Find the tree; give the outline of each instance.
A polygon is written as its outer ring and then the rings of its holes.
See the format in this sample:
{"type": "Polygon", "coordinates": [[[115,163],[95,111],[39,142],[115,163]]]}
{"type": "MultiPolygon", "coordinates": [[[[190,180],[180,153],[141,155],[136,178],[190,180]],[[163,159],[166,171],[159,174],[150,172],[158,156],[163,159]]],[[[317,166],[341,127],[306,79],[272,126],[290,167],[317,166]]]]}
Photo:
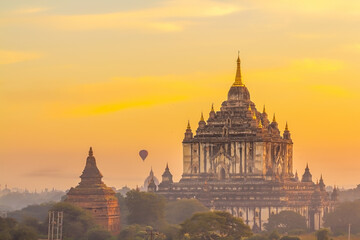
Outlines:
{"type": "Polygon", "coordinates": [[[15,211],[8,213],[8,216],[14,218],[18,221],[21,221],[28,217],[35,218],[42,222],[44,222],[48,215],[48,213],[49,209],[56,203],[51,202],[49,203],[45,203],[37,205],[30,205],[20,210],[15,211]]]}
{"type": "Polygon", "coordinates": [[[281,233],[288,232],[296,230],[305,230],[307,227],[306,222],[306,218],[295,212],[291,211],[282,211],[281,213],[275,214],[270,215],[268,222],[268,223],[264,224],[264,228],[265,227],[267,231],[277,230],[281,233]]]}
{"type": "Polygon", "coordinates": [[[164,224],[164,210],[166,201],[164,197],[157,195],[153,193],[142,192],[135,190],[127,192],[125,200],[127,207],[129,211],[128,219],[128,223],[131,224],[149,225],[155,227],[157,227],[164,224]]]}
{"type": "Polygon", "coordinates": [[[127,219],[129,212],[129,211],[126,204],[125,198],[121,193],[117,193],[116,196],[118,200],[120,211],[120,221],[122,226],[126,226],[127,224],[127,219]]]}
{"type": "Polygon", "coordinates": [[[316,235],[317,240],[329,240],[329,233],[330,233],[328,229],[320,229],[316,232],[315,236],[316,235]]]}
{"type": "Polygon", "coordinates": [[[20,225],[13,219],[11,218],[0,218],[0,239],[3,240],[36,240],[38,239],[38,235],[36,231],[28,226],[20,225]]]}
{"type": "Polygon", "coordinates": [[[118,240],[141,240],[146,239],[163,240],[167,238],[164,234],[160,233],[155,230],[150,226],[141,226],[137,224],[127,226],[125,229],[122,230],[118,236],[118,240]]]}
{"type": "Polygon", "coordinates": [[[360,233],[360,200],[356,200],[358,201],[340,203],[335,209],[334,212],[329,213],[325,216],[324,220],[324,224],[326,227],[330,227],[331,231],[336,235],[343,234],[347,234],[349,224],[351,224],[351,233],[355,234],[360,233]]]}
{"type": "Polygon", "coordinates": [[[87,240],[108,240],[112,237],[111,233],[101,228],[92,228],[94,229],[90,229],[87,234],[87,240]]]}
{"type": "Polygon", "coordinates": [[[279,240],[280,239],[280,235],[276,229],[274,229],[269,235],[269,237],[268,235],[269,240],[279,240]]]}
{"type": "Polygon", "coordinates": [[[38,235],[36,231],[33,229],[29,227],[25,226],[18,226],[10,231],[12,238],[12,240],[36,240],[38,239],[38,235]]]}
{"type": "Polygon", "coordinates": [[[243,237],[248,237],[252,235],[252,233],[249,227],[243,223],[241,219],[233,216],[227,212],[216,211],[214,212],[206,212],[196,213],[189,219],[188,219],[181,224],[181,229],[180,234],[183,236],[187,235],[193,240],[201,240],[220,239],[229,240],[236,239],[240,239],[243,237]]]}
{"type": "Polygon", "coordinates": [[[86,211],[81,208],[69,203],[61,202],[54,205],[50,210],[53,211],[64,211],[63,228],[63,235],[64,239],[71,239],[76,240],[85,239],[87,231],[94,227],[95,225],[94,221],[90,213],[86,211]]]}
{"type": "Polygon", "coordinates": [[[209,211],[209,209],[207,208],[201,203],[196,199],[183,199],[179,200],[173,201],[167,203],[166,205],[165,212],[165,219],[171,224],[179,224],[189,218],[196,212],[202,212],[209,211]]]}
{"type": "Polygon", "coordinates": [[[291,236],[284,236],[279,239],[281,240],[300,240],[300,238],[299,237],[291,236]]]}

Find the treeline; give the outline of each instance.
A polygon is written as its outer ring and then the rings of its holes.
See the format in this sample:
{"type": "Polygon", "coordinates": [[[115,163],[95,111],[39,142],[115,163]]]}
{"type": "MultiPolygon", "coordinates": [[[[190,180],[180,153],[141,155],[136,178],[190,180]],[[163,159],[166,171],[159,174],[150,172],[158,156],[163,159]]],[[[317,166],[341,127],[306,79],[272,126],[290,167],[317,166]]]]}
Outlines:
{"type": "MultiPolygon", "coordinates": [[[[283,211],[278,214],[271,215],[268,223],[263,225],[266,230],[253,236],[252,230],[239,219],[226,212],[210,211],[195,199],[168,201],[163,197],[153,193],[149,193],[133,190],[128,192],[126,196],[117,195],[121,210],[121,232],[115,236],[97,226],[89,213],[80,208],[64,202],[29,206],[20,211],[14,212],[8,215],[17,219],[1,219],[3,225],[0,226],[0,240],[10,240],[15,239],[16,233],[24,232],[21,239],[28,240],[47,237],[47,214],[48,210],[57,211],[64,211],[64,240],[138,240],[143,239],[182,240],[189,239],[193,240],[220,239],[230,240],[247,238],[251,240],[298,240],[297,235],[307,232],[305,218],[293,211],[283,211]],[[3,224],[4,220],[10,223],[3,224]]],[[[334,212],[327,215],[325,219],[325,226],[331,229],[332,234],[345,234],[350,223],[352,227],[352,233],[360,233],[360,201],[340,203],[334,212]]],[[[322,230],[316,233],[318,240],[326,240],[330,236],[330,231],[322,230]]]]}
{"type": "Polygon", "coordinates": [[[10,192],[1,196],[0,199],[0,210],[5,211],[12,211],[21,209],[29,205],[39,204],[54,201],[52,202],[57,202],[61,200],[61,199],[65,194],[65,192],[61,191],[54,190],[52,191],[46,191],[38,193],[22,192],[10,192]]]}

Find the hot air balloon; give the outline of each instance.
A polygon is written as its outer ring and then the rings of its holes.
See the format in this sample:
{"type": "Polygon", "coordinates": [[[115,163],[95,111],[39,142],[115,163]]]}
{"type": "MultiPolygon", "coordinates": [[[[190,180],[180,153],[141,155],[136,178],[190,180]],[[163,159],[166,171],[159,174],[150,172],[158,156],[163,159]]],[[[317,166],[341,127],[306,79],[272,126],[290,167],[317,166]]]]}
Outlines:
{"type": "Polygon", "coordinates": [[[141,150],[139,153],[139,155],[142,159],[144,161],[148,155],[148,151],[146,150],[141,150]]]}

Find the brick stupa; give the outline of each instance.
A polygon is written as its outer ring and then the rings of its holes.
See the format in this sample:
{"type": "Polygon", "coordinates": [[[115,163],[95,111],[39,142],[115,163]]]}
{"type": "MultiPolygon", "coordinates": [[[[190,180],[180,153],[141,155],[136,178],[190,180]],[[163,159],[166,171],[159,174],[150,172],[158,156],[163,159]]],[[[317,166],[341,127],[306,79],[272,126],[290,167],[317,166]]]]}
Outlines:
{"type": "Polygon", "coordinates": [[[94,218],[95,222],[99,225],[105,227],[103,228],[114,234],[118,233],[120,230],[120,211],[117,199],[113,190],[105,185],[102,180],[102,175],[97,167],[95,158],[91,147],[90,146],[89,155],[86,161],[86,165],[80,177],[82,181],[75,188],[71,188],[67,194],[65,201],[80,207],[90,212],[94,218]]]}

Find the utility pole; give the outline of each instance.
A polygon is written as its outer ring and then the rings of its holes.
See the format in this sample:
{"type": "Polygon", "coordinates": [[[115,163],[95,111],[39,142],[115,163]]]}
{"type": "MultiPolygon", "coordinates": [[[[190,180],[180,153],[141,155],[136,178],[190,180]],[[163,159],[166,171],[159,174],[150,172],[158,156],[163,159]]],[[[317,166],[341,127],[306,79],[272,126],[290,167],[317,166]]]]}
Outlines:
{"type": "Polygon", "coordinates": [[[348,240],[350,240],[351,230],[351,224],[348,224],[348,240]]]}

